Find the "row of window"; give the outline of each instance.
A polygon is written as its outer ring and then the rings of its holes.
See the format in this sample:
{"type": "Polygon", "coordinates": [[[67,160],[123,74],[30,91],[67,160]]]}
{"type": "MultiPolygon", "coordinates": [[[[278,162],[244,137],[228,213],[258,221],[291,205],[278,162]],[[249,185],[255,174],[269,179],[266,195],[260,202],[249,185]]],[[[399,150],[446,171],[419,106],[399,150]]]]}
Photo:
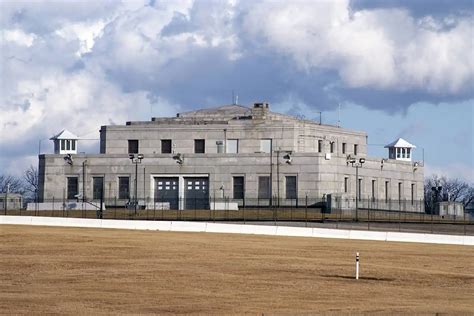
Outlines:
{"type": "Polygon", "coordinates": [[[396,158],[408,158],[408,160],[411,156],[411,148],[402,148],[396,147],[398,148],[389,148],[389,156],[392,158],[394,158],[396,152],[396,158]]]}
{"type": "MultiPolygon", "coordinates": [[[[118,194],[119,192],[118,199],[130,199],[130,177],[119,177],[119,189],[118,194]]],[[[92,198],[95,200],[99,200],[102,198],[104,187],[104,177],[93,177],[92,180],[93,187],[93,191],[92,198]]],[[[79,193],[78,188],[78,177],[67,177],[67,199],[76,199],[79,193]]]]}
{"type": "MultiPolygon", "coordinates": [[[[371,199],[376,199],[377,184],[377,180],[371,180],[371,199]]],[[[390,198],[389,194],[390,190],[390,181],[385,181],[384,190],[385,200],[387,203],[390,198]]],[[[357,194],[359,199],[363,199],[363,179],[358,179],[358,190],[357,194]]],[[[399,181],[398,186],[398,200],[401,200],[403,195],[403,183],[399,181]]],[[[413,203],[416,198],[415,184],[411,183],[411,202],[413,203]]],[[[349,177],[344,177],[344,192],[347,193],[349,192],[349,177]]]]}
{"type": "MultiPolygon", "coordinates": [[[[335,143],[334,141],[329,143],[330,147],[329,149],[331,154],[335,152],[335,143]]],[[[321,152],[323,151],[323,142],[322,140],[318,140],[318,152],[322,153],[321,152]]],[[[342,154],[346,154],[347,152],[347,143],[342,143],[342,154]]],[[[353,154],[356,155],[358,154],[358,144],[354,144],[353,147],[353,154]]]]}
{"type": "MultiPolygon", "coordinates": [[[[258,198],[263,199],[271,199],[271,185],[269,176],[258,176],[258,198]]],[[[297,199],[297,176],[285,176],[285,197],[288,199],[297,199]]],[[[243,176],[233,176],[233,199],[245,199],[245,181],[243,176]]]]}
{"type": "Polygon", "coordinates": [[[61,139],[60,142],[60,150],[72,150],[72,151],[76,150],[76,140],[69,140],[61,139]]]}
{"type": "MultiPolygon", "coordinates": [[[[225,153],[239,153],[239,139],[227,139],[225,145],[225,153]]],[[[266,153],[270,153],[272,149],[272,139],[260,139],[260,152],[266,153]]],[[[172,153],[172,147],[173,147],[171,139],[161,139],[161,153],[165,154],[172,153]]],[[[205,153],[205,139],[194,139],[194,153],[205,153]]],[[[139,153],[139,140],[128,140],[128,153],[134,154],[139,153]]],[[[217,144],[219,153],[223,151],[224,141],[218,141],[217,144]]],[[[318,139],[318,152],[323,152],[323,141],[318,139]]],[[[335,149],[335,142],[330,142],[330,153],[334,153],[335,149]]],[[[342,154],[346,154],[347,150],[347,143],[342,143],[342,154]]],[[[358,144],[353,144],[353,151],[354,155],[358,155],[358,144]]],[[[408,157],[409,159],[409,151],[408,153],[408,157]]]]}
{"type": "MultiPolygon", "coordinates": [[[[258,179],[258,198],[266,199],[271,198],[271,193],[270,176],[260,176],[258,179]]],[[[233,199],[244,199],[245,195],[245,181],[243,176],[233,176],[233,199]]],[[[297,199],[297,176],[285,176],[286,196],[287,199],[297,199]]],[[[129,199],[130,195],[130,177],[118,177],[119,182],[118,199],[129,199]]],[[[79,193],[78,188],[78,177],[67,177],[67,199],[76,199],[79,193]]],[[[104,187],[104,177],[93,177],[93,193],[92,198],[96,200],[101,199],[104,187]]]]}
{"type": "MultiPolygon", "coordinates": [[[[238,153],[238,139],[228,139],[226,142],[226,153],[238,153]]],[[[161,153],[168,154],[172,153],[172,149],[173,145],[171,139],[161,139],[161,153]]],[[[194,139],[194,153],[205,153],[205,139],[194,139]]],[[[134,154],[139,153],[139,140],[128,140],[128,153],[134,154]]],[[[219,143],[223,148],[223,142],[217,143],[219,147],[219,143]]]]}

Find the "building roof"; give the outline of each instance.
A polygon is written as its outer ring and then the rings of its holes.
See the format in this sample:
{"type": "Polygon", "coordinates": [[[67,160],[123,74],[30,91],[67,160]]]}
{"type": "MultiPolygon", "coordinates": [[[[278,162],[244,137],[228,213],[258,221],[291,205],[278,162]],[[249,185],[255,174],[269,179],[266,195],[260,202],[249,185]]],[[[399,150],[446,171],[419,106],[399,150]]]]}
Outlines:
{"type": "Polygon", "coordinates": [[[210,117],[208,116],[231,117],[249,115],[251,114],[251,109],[247,107],[240,105],[234,104],[232,105],[227,105],[210,108],[195,110],[197,111],[191,111],[180,113],[178,113],[177,117],[210,117]]]}
{"type": "Polygon", "coordinates": [[[79,139],[78,136],[75,135],[69,131],[65,129],[63,130],[57,134],[50,138],[50,140],[65,139],[79,139]]]}
{"type": "Polygon", "coordinates": [[[398,139],[391,143],[383,147],[388,148],[394,147],[397,148],[416,148],[416,146],[412,144],[411,144],[407,141],[402,138],[398,138],[398,139]]]}

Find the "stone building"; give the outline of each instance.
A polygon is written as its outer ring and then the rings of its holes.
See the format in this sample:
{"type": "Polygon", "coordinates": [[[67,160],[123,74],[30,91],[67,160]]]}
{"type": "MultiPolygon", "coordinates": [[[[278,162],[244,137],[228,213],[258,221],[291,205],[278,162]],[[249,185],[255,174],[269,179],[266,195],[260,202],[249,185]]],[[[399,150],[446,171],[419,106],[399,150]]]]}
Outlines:
{"type": "Polygon", "coordinates": [[[413,205],[423,199],[423,165],[413,161],[410,154],[414,146],[401,139],[389,145],[390,158],[367,157],[367,133],[276,113],[270,111],[268,103],[255,103],[252,108],[236,105],[230,105],[182,113],[170,118],[153,118],[149,121],[132,121],[122,125],[103,125],[100,130],[100,154],[77,154],[77,145],[66,154],[45,154],[39,156],[40,198],[45,201],[55,198],[97,200],[103,195],[105,202],[123,205],[136,197],[144,206],[154,202],[165,203],[173,209],[210,208],[209,200],[225,197],[239,205],[284,205],[310,199],[310,203],[329,197],[349,201],[346,207],[352,207],[357,187],[359,200],[373,200],[386,206],[396,202],[399,209],[402,201],[406,211],[422,211],[413,205]]]}

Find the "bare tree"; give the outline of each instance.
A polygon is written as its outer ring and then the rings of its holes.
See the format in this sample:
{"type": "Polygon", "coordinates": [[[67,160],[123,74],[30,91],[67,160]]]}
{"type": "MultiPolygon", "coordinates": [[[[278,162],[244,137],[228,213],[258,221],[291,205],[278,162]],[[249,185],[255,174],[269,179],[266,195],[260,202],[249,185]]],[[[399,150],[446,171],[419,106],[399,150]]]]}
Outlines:
{"type": "Polygon", "coordinates": [[[429,209],[434,206],[435,200],[452,201],[463,203],[464,207],[468,206],[470,203],[474,202],[474,185],[460,179],[454,179],[445,177],[441,177],[437,175],[433,175],[430,177],[425,179],[424,193],[425,197],[425,206],[429,209]],[[433,187],[437,188],[441,187],[441,191],[439,192],[432,190],[433,187]]]}
{"type": "Polygon", "coordinates": [[[16,177],[11,175],[0,175],[0,192],[2,193],[6,193],[7,191],[13,193],[18,193],[23,194],[24,192],[24,184],[21,178],[16,177]]]}
{"type": "Polygon", "coordinates": [[[38,188],[38,169],[31,165],[30,166],[24,173],[23,178],[25,186],[24,188],[26,192],[32,194],[32,195],[36,195],[38,188]]]}

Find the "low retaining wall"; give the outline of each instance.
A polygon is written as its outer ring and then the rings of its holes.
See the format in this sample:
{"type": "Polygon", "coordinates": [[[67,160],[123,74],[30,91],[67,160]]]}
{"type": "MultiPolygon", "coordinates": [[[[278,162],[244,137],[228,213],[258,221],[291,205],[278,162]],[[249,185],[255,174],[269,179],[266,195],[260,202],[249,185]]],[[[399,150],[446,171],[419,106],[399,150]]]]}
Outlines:
{"type": "MultiPolygon", "coordinates": [[[[100,203],[90,202],[63,202],[60,201],[56,202],[52,202],[30,203],[27,204],[27,211],[43,211],[66,210],[64,211],[73,210],[96,210],[100,209],[100,203]]],[[[102,202],[103,210],[105,210],[105,203],[102,202]]]]}
{"type": "Polygon", "coordinates": [[[57,217],[22,216],[0,216],[0,224],[51,226],[76,227],[99,228],[128,229],[166,231],[191,232],[230,233],[301,237],[331,238],[401,242],[411,242],[445,244],[474,246],[474,236],[429,234],[391,232],[369,231],[334,229],[278,226],[210,223],[202,222],[166,221],[115,220],[100,219],[65,218],[57,217]]]}

